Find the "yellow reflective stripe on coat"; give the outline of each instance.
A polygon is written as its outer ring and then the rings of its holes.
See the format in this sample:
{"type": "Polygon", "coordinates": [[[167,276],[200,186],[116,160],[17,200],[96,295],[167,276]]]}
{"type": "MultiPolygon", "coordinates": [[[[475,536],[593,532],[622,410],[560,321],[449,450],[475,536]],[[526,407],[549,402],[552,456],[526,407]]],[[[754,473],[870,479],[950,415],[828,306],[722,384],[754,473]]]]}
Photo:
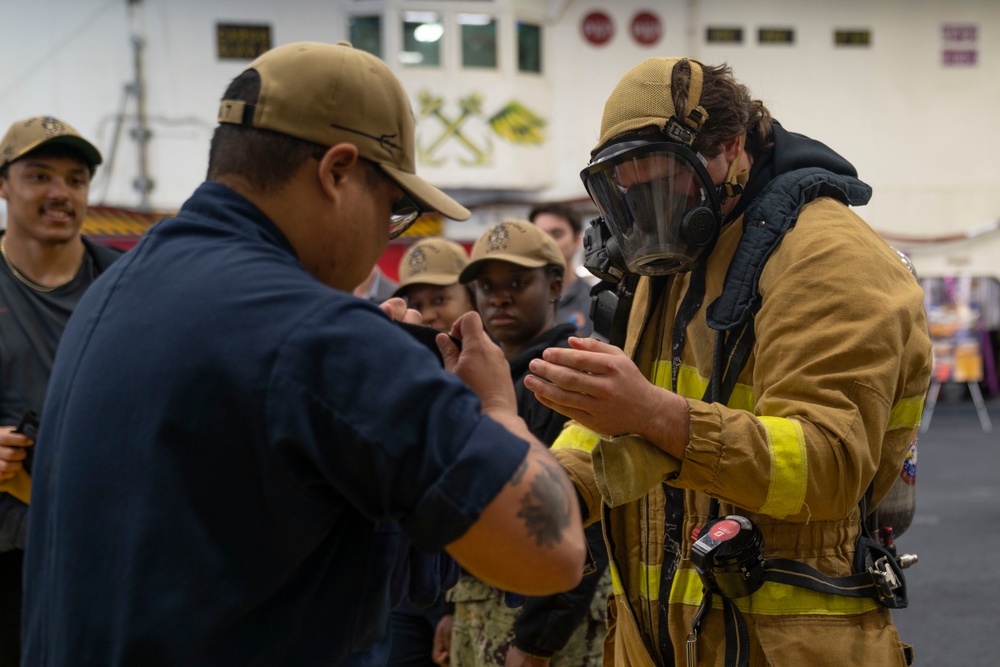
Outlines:
{"type": "MultiPolygon", "coordinates": [[[[854,598],[826,593],[775,582],[765,582],[763,586],[751,596],[733,601],[742,612],[771,615],[816,614],[846,615],[866,612],[878,608],[876,601],[866,598],[854,598]]],[[[699,606],[702,599],[703,583],[693,568],[682,568],[676,572],[672,585],[669,603],[678,603],[699,606]]],[[[660,588],[661,565],[642,565],[641,571],[639,596],[650,601],[658,601],[660,588]]],[[[614,595],[626,594],[616,567],[611,563],[610,567],[614,595]]],[[[716,596],[712,606],[721,608],[721,600],[716,596]]]]}
{"type": "Polygon", "coordinates": [[[766,499],[759,512],[780,519],[799,513],[805,500],[808,475],[808,462],[803,431],[800,423],[794,419],[763,416],[758,417],[767,435],[770,458],[770,480],[766,499]]]}
{"type": "Polygon", "coordinates": [[[581,451],[590,453],[602,437],[593,431],[574,423],[570,423],[565,426],[549,449],[568,449],[581,451]]]}
{"type": "MultiPolygon", "coordinates": [[[[864,613],[879,608],[874,600],[866,598],[855,598],[820,592],[776,582],[765,582],[761,588],[750,596],[730,601],[743,613],[779,616],[796,615],[848,615],[864,613]]],[[[696,571],[690,568],[677,570],[671,589],[669,603],[696,606],[701,605],[703,584],[696,571]]],[[[713,608],[722,608],[722,603],[720,596],[714,595],[713,608]]]]}
{"type": "MultiPolygon", "coordinates": [[[[766,502],[759,511],[779,519],[799,513],[804,502],[807,483],[808,464],[803,430],[800,423],[790,419],[771,417],[758,417],[767,435],[771,464],[770,481],[766,502]]],[[[701,399],[708,385],[708,380],[700,376],[693,367],[682,365],[678,372],[678,394],[686,397],[701,399]]],[[[727,407],[752,412],[755,404],[755,396],[752,386],[736,383],[727,407]]],[[[657,365],[654,377],[658,384],[665,380],[669,386],[669,362],[662,362],[657,365]]]]}
{"type": "Polygon", "coordinates": [[[923,410],[924,402],[924,395],[920,395],[903,399],[893,407],[890,413],[889,420],[886,430],[888,431],[900,428],[915,428],[919,426],[923,410]]]}
{"type": "MultiPolygon", "coordinates": [[[[654,601],[659,599],[661,573],[662,569],[660,565],[652,565],[640,564],[639,596],[644,599],[654,601]]],[[[616,595],[626,595],[619,572],[613,560],[609,564],[609,569],[611,574],[612,584],[612,592],[616,595]]]]}
{"type": "MultiPolygon", "coordinates": [[[[708,379],[700,376],[695,368],[687,365],[682,365],[678,372],[678,385],[676,393],[686,398],[702,399],[709,383],[708,379]]],[[[752,412],[755,404],[755,395],[752,387],[738,382],[734,388],[727,404],[729,408],[752,412]]],[[[669,361],[659,361],[654,370],[652,382],[658,386],[669,389],[671,384],[671,366],[669,361]]]]}

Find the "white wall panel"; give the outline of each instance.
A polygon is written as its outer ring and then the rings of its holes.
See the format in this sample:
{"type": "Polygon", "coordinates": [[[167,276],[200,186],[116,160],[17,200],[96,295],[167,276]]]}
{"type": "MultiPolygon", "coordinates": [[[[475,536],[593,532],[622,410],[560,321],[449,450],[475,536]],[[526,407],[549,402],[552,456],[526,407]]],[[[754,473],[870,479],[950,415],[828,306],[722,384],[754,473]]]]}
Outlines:
{"type": "MultiPolygon", "coordinates": [[[[216,59],[215,23],[269,23],[274,45],[300,40],[334,41],[346,37],[348,12],[385,12],[385,58],[404,80],[418,115],[418,134],[425,146],[436,140],[445,125],[440,117],[420,116],[420,94],[427,91],[444,99],[443,115],[454,120],[460,100],[475,91],[482,95],[483,113],[464,127],[480,146],[490,137],[494,159],[490,165],[466,166],[470,154],[453,141],[436,156],[446,160],[419,168],[428,178],[473,200],[575,199],[586,196],[577,176],[596,140],[604,101],[621,74],[644,58],[655,55],[690,55],[711,64],[726,61],[788,128],[819,138],[850,159],[877,194],[862,213],[878,231],[919,236],[962,231],[1000,216],[1000,137],[994,128],[1000,101],[1000,3],[990,0],[693,0],[536,0],[464,0],[140,0],[131,21],[126,0],[0,0],[4,37],[0,45],[0,124],[46,112],[66,119],[108,152],[126,83],[132,78],[131,36],[135,30],[145,37],[144,65],[150,130],[149,171],[155,183],[150,202],[157,208],[176,208],[203,178],[217,101],[226,84],[247,62],[216,59]],[[500,19],[501,63],[498,72],[462,70],[454,43],[440,72],[403,69],[393,60],[400,43],[397,14],[402,8],[492,12],[500,19]],[[488,133],[488,116],[513,99],[547,120],[543,145],[518,147],[488,133]],[[527,17],[545,26],[542,76],[516,74],[512,50],[514,20],[527,17]],[[976,26],[976,66],[943,67],[941,26],[946,23],[976,26]],[[613,16],[615,35],[603,46],[590,45],[580,33],[583,16],[599,9],[613,16]],[[629,33],[629,20],[640,10],[659,15],[664,36],[653,46],[641,46],[629,33]],[[706,26],[736,26],[745,31],[742,45],[710,45],[703,40],[706,26]],[[871,30],[869,47],[834,47],[832,34],[836,28],[871,30]],[[758,45],[756,35],[759,27],[785,27],[795,30],[794,45],[758,45]]],[[[110,181],[97,180],[93,198],[121,205],[136,205],[137,150],[128,124],[121,136],[110,181]]]]}

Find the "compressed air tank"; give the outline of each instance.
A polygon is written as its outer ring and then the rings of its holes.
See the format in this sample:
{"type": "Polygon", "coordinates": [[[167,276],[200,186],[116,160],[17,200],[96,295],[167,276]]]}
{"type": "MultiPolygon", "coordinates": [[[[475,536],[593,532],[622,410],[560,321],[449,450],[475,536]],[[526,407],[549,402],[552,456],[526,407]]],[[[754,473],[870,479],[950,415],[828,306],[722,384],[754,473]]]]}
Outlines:
{"type": "Polygon", "coordinates": [[[875,526],[881,535],[885,528],[891,528],[890,534],[896,539],[903,534],[912,522],[916,505],[917,438],[915,434],[910,445],[899,475],[887,495],[875,510],[874,515],[875,526]]]}

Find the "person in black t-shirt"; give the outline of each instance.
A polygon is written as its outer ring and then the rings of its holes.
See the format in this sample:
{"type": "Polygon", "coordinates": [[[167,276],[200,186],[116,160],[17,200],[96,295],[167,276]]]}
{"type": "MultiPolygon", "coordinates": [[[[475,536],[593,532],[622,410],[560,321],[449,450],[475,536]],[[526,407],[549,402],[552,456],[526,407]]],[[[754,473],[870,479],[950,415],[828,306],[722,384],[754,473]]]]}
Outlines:
{"type": "Polygon", "coordinates": [[[90,180],[102,159],[98,150],[67,124],[52,117],[36,117],[13,123],[0,143],[0,196],[7,201],[7,227],[0,237],[0,405],[0,609],[0,665],[18,665],[21,604],[21,580],[30,488],[32,432],[14,433],[15,427],[28,410],[40,416],[58,342],[68,319],[82,294],[119,252],[89,243],[79,233],[86,215],[90,180]]]}

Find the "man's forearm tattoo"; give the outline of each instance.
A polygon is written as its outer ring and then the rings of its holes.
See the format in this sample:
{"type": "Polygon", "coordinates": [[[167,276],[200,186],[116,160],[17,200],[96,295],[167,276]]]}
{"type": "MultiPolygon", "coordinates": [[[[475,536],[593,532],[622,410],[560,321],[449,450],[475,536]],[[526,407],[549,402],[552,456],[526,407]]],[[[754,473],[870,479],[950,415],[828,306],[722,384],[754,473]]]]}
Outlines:
{"type": "Polygon", "coordinates": [[[567,502],[566,486],[560,469],[555,463],[541,462],[542,469],[531,482],[530,491],[521,498],[521,508],[516,516],[523,519],[529,535],[534,537],[538,546],[552,547],[561,541],[563,532],[570,522],[570,509],[567,502]]]}

